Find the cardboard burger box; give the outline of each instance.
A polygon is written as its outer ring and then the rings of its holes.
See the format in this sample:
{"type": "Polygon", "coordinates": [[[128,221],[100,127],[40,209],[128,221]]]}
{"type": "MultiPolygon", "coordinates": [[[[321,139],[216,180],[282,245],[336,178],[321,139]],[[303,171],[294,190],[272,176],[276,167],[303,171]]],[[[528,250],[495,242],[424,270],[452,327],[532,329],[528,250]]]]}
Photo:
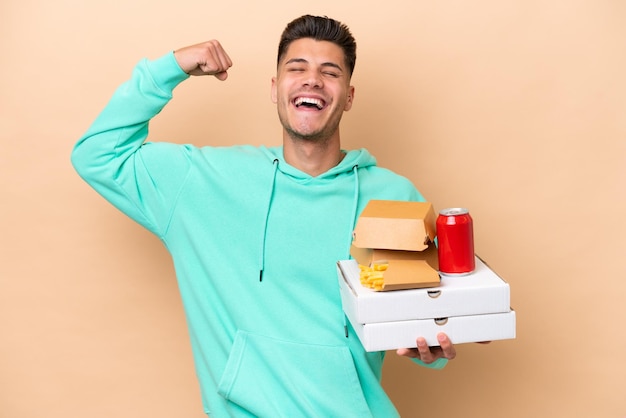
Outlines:
{"type": "Polygon", "coordinates": [[[367,351],[376,351],[415,347],[417,337],[423,336],[430,345],[437,345],[436,335],[440,332],[445,332],[455,344],[515,338],[515,312],[510,309],[510,290],[508,285],[480,259],[476,258],[476,271],[466,276],[439,276],[434,240],[436,235],[435,224],[435,214],[431,204],[426,202],[370,201],[362,213],[355,228],[351,253],[353,259],[338,261],[337,267],[343,310],[367,351]],[[384,273],[385,288],[380,291],[373,290],[361,284],[359,264],[367,266],[380,260],[388,261],[388,269],[384,273]]]}
{"type": "Polygon", "coordinates": [[[359,217],[353,233],[353,240],[351,248],[351,256],[364,266],[380,263],[386,264],[387,268],[384,272],[384,286],[379,290],[386,291],[437,286],[440,282],[437,251],[434,241],[436,234],[436,217],[431,203],[425,202],[393,201],[387,200],[370,200],[359,217]]]}

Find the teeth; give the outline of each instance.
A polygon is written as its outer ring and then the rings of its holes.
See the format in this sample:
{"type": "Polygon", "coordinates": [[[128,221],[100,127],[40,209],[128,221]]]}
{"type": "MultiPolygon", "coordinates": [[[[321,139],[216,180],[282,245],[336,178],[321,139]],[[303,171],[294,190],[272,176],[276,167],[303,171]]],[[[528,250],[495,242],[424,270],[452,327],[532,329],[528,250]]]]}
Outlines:
{"type": "Polygon", "coordinates": [[[313,105],[317,107],[318,109],[322,109],[323,105],[323,102],[319,99],[307,97],[298,97],[294,102],[297,107],[301,106],[303,104],[313,105]]]}

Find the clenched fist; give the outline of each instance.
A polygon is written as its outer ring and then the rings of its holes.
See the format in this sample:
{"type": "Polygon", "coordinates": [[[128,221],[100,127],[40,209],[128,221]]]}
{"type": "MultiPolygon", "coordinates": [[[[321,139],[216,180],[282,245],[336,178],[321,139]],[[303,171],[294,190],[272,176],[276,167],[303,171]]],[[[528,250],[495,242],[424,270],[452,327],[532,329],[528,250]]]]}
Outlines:
{"type": "Polygon", "coordinates": [[[209,41],[182,48],[174,51],[174,55],[179,65],[187,74],[196,76],[211,75],[222,81],[228,77],[227,71],[232,65],[231,59],[221,45],[216,39],[209,41]]]}

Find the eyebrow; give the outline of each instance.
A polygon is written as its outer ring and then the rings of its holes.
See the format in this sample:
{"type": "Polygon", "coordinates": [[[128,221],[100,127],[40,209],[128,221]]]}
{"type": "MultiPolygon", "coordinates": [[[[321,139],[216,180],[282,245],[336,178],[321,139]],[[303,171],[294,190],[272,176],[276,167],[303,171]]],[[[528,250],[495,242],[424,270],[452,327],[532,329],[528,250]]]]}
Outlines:
{"type": "MultiPolygon", "coordinates": [[[[323,67],[332,67],[337,69],[343,72],[343,68],[339,65],[333,62],[325,62],[320,65],[323,67]]],[[[286,65],[293,63],[309,63],[306,59],[302,58],[293,58],[285,62],[285,66],[286,65]]]]}

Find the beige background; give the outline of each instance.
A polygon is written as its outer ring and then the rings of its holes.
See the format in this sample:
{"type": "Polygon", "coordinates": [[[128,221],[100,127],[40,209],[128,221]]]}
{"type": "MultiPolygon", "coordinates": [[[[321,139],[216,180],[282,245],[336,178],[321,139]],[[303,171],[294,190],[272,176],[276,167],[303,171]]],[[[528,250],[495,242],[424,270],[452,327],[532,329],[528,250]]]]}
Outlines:
{"type": "Polygon", "coordinates": [[[467,206],[474,217],[477,252],[512,285],[512,304],[518,314],[518,339],[484,345],[458,345],[458,358],[443,371],[428,371],[390,354],[383,382],[404,417],[626,417],[626,335],[624,331],[626,202],[626,3],[620,0],[336,1],[301,2],[105,0],[81,1],[3,0],[0,6],[0,170],[0,416],[10,418],[203,417],[181,306],[169,257],[158,240],[113,209],[75,175],[68,160],[72,146],[141,57],[156,58],[171,49],[218,37],[236,62],[228,82],[194,78],[177,89],[174,101],[152,124],[152,139],[201,144],[279,144],[280,130],[269,92],[279,34],[290,19],[305,13],[326,14],[349,23],[358,41],[355,106],[345,117],[342,131],[345,148],[368,147],[379,159],[379,163],[409,177],[436,207],[467,206]]]}

